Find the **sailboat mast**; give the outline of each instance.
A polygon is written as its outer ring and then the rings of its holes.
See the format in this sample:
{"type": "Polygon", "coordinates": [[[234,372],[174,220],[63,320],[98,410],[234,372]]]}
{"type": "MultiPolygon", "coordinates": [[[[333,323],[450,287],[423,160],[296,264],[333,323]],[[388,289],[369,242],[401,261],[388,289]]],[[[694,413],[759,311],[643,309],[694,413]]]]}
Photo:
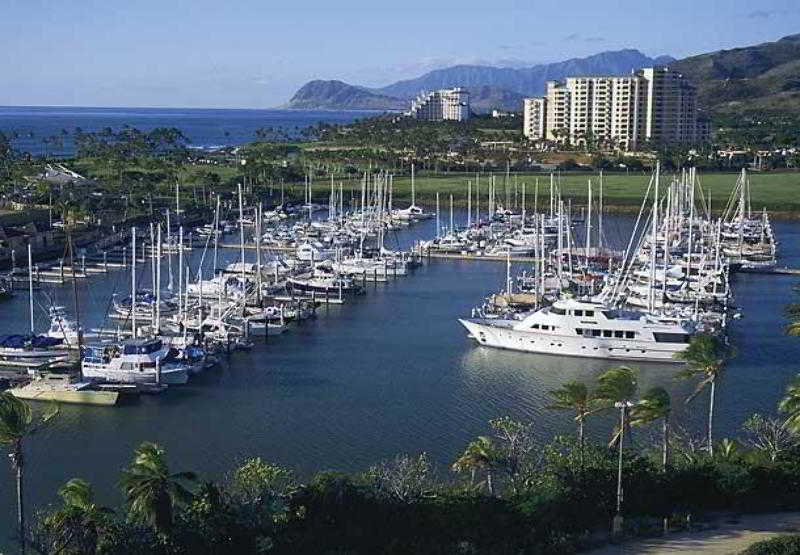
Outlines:
{"type": "Polygon", "coordinates": [[[241,183],[238,183],[238,200],[239,208],[240,230],[240,240],[241,262],[242,288],[244,288],[246,284],[245,273],[245,265],[244,267],[245,259],[244,234],[243,198],[242,195],[242,187],[241,183]]]}
{"type": "Polygon", "coordinates": [[[439,193],[437,190],[436,197],[436,238],[440,238],[440,200],[439,193]]]}
{"type": "Polygon", "coordinates": [[[471,227],[472,213],[472,201],[471,182],[472,181],[468,180],[468,200],[467,223],[467,227],[468,231],[471,227]]]}
{"type": "Polygon", "coordinates": [[[453,205],[453,196],[454,195],[450,194],[450,234],[455,234],[454,222],[453,205]]]}
{"type": "Polygon", "coordinates": [[[179,258],[178,279],[179,286],[178,295],[179,319],[181,323],[183,320],[183,306],[182,302],[184,285],[183,282],[183,227],[182,224],[179,228],[178,246],[179,252],[178,260],[179,258]]]}
{"type": "Polygon", "coordinates": [[[656,168],[653,205],[652,214],[652,231],[650,245],[650,271],[648,293],[648,306],[649,312],[653,313],[655,300],[654,297],[655,287],[657,248],[658,212],[659,185],[660,175],[660,161],[657,161],[656,168]]]}
{"type": "Polygon", "coordinates": [[[411,206],[415,206],[415,165],[412,161],[411,170],[411,206]]]}
{"type": "Polygon", "coordinates": [[[136,298],[136,228],[132,227],[131,234],[132,232],[132,254],[133,252],[131,268],[131,315],[132,337],[136,338],[137,333],[135,304],[136,298]]]}
{"type": "Polygon", "coordinates": [[[601,252],[604,246],[603,243],[603,172],[604,171],[600,170],[599,181],[599,197],[597,206],[598,222],[598,247],[601,252]]]}
{"type": "MultiPolygon", "coordinates": [[[[214,235],[215,239],[214,244],[214,253],[212,273],[216,271],[217,266],[218,262],[218,251],[219,239],[220,229],[219,231],[220,223],[219,219],[220,217],[220,198],[217,194],[215,213],[214,222],[214,235]]],[[[202,279],[202,265],[200,268],[200,279],[202,279]]]]}
{"type": "Polygon", "coordinates": [[[33,289],[33,276],[32,253],[32,248],[30,242],[28,244],[28,263],[29,285],[29,298],[30,320],[30,328],[31,334],[34,334],[34,312],[33,289]]]}
{"type": "MultiPolygon", "coordinates": [[[[76,320],[77,342],[77,347],[79,355],[79,359],[83,344],[83,332],[81,327],[81,323],[76,276],[75,271],[74,249],[71,231],[67,225],[66,229],[70,258],[70,264],[72,276],[73,288],[74,311],[76,320]]],[[[83,378],[81,361],[79,360],[78,366],[78,372],[81,379],[83,378]]]]}
{"type": "Polygon", "coordinates": [[[156,250],[156,261],[157,261],[155,290],[156,296],[156,306],[153,312],[154,317],[153,328],[152,327],[154,336],[160,332],[160,311],[161,289],[160,283],[161,281],[161,259],[162,237],[162,230],[160,222],[158,226],[157,238],[158,242],[156,250]]]}
{"type": "MultiPolygon", "coordinates": [[[[257,288],[256,295],[257,301],[260,307],[262,300],[261,294],[262,282],[262,267],[261,252],[262,220],[262,212],[263,208],[261,203],[259,202],[257,209],[255,238],[256,244],[256,259],[257,267],[256,284],[257,288]]],[[[333,180],[332,182],[332,188],[333,186],[333,180]]]]}
{"type": "Polygon", "coordinates": [[[585,254],[587,263],[590,255],[591,242],[592,212],[592,183],[590,178],[588,181],[588,196],[586,224],[585,254]]]}

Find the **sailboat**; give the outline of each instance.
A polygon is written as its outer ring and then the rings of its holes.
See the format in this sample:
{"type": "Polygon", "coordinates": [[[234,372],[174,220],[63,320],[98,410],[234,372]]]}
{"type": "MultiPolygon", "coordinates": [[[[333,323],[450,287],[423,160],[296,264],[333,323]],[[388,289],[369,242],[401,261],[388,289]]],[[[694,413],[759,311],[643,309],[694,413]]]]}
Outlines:
{"type": "Polygon", "coordinates": [[[33,274],[32,253],[30,243],[28,249],[29,306],[30,322],[30,334],[17,334],[0,337],[0,366],[22,367],[31,370],[56,363],[66,362],[69,357],[69,351],[61,349],[54,349],[62,344],[62,340],[55,338],[34,334],[33,274]]]}
{"type": "Polygon", "coordinates": [[[415,221],[432,218],[432,214],[424,212],[424,209],[415,204],[415,169],[414,164],[412,164],[411,173],[411,205],[404,209],[398,209],[393,211],[392,216],[400,220],[415,221]]]}

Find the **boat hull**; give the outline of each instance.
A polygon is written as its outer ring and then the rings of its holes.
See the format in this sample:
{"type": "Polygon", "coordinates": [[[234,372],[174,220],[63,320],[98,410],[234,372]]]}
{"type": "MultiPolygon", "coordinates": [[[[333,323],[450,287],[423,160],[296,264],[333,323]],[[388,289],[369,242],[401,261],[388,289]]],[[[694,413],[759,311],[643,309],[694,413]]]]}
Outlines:
{"type": "Polygon", "coordinates": [[[15,397],[26,400],[56,402],[70,404],[75,404],[101,406],[114,406],[118,401],[119,393],[111,391],[92,391],[94,390],[80,391],[40,390],[24,387],[9,390],[15,397]]]}
{"type": "MultiPolygon", "coordinates": [[[[140,372],[102,368],[97,368],[93,365],[83,364],[83,374],[85,378],[115,383],[131,383],[152,384],[157,382],[155,372],[140,372]]],[[[168,385],[182,385],[187,383],[189,374],[187,366],[182,366],[178,368],[162,368],[160,383],[168,385]]]]}
{"type": "Polygon", "coordinates": [[[533,353],[573,357],[646,362],[681,363],[674,358],[675,354],[685,349],[688,344],[646,342],[642,341],[576,337],[554,334],[535,333],[517,330],[510,327],[491,325],[476,320],[460,319],[459,322],[469,331],[469,335],[481,345],[491,347],[533,353]]]}

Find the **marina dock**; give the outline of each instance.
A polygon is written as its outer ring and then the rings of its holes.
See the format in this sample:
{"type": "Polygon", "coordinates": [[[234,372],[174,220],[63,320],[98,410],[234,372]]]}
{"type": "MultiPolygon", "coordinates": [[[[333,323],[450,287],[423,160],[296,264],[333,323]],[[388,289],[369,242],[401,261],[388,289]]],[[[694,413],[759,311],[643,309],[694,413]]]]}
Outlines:
{"type": "MultiPolygon", "coordinates": [[[[422,255],[428,258],[435,259],[463,260],[470,261],[479,261],[506,262],[509,260],[507,256],[473,254],[451,253],[439,253],[427,251],[422,255]]],[[[511,256],[510,261],[516,263],[533,263],[541,260],[534,257],[511,256]]]]}

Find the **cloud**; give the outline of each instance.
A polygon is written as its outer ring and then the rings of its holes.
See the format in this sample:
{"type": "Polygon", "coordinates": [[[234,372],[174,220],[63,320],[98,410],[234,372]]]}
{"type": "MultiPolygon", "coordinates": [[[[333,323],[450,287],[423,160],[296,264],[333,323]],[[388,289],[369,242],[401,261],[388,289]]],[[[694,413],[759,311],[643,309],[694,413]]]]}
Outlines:
{"type": "Polygon", "coordinates": [[[800,10],[796,9],[765,10],[758,9],[750,12],[745,16],[750,19],[768,19],[776,17],[794,17],[800,15],[800,10]]]}
{"type": "Polygon", "coordinates": [[[578,33],[573,33],[563,38],[564,41],[581,41],[587,43],[599,43],[607,41],[605,38],[596,36],[585,37],[578,33]]]}

